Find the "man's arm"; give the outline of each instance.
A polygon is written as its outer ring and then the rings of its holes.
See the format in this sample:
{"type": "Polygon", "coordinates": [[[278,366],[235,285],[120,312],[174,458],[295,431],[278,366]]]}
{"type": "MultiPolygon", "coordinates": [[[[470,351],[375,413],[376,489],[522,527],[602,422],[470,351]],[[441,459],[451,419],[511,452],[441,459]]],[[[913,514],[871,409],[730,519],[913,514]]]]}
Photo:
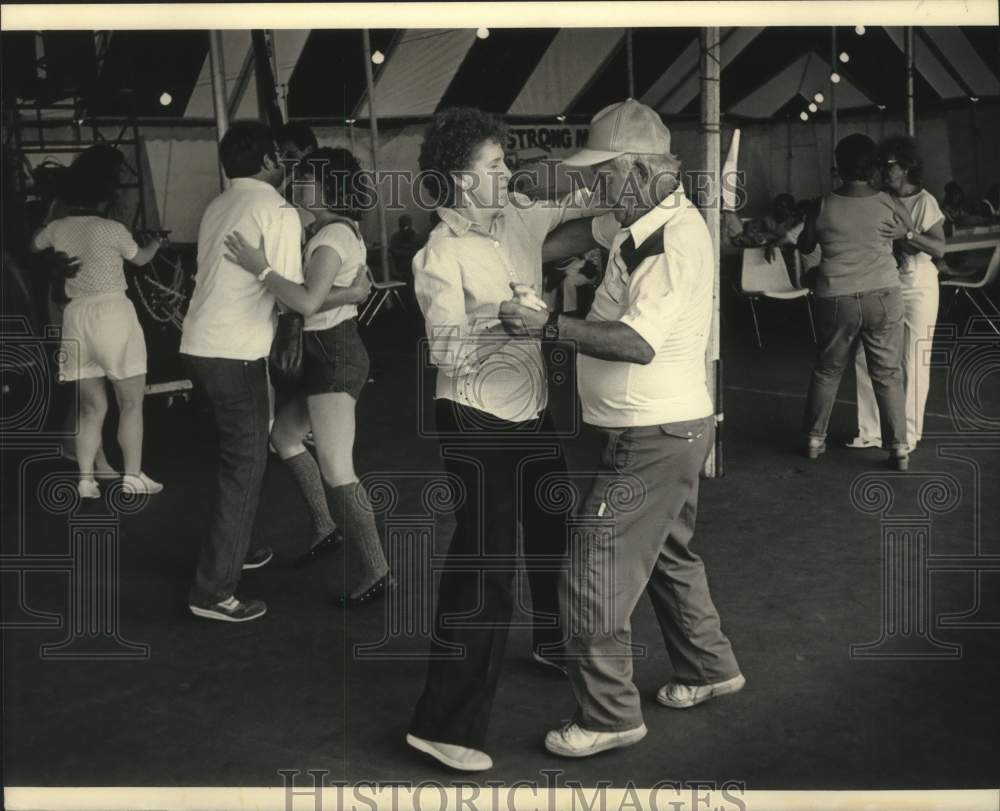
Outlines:
{"type": "Polygon", "coordinates": [[[593,234],[592,225],[594,217],[587,217],[582,219],[574,220],[562,224],[549,233],[543,244],[542,253],[542,264],[567,257],[581,255],[599,245],[593,234]]]}

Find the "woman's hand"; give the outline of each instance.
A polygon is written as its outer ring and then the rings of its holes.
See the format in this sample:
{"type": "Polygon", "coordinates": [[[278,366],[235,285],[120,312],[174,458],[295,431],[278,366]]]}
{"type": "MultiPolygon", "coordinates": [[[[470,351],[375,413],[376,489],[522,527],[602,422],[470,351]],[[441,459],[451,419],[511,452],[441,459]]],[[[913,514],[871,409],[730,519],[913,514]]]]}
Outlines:
{"type": "Polygon", "coordinates": [[[880,223],[878,228],[879,234],[883,237],[894,241],[904,239],[907,233],[912,232],[912,224],[903,219],[897,211],[894,215],[893,224],[884,223],[880,223]]]}
{"type": "Polygon", "coordinates": [[[361,265],[355,278],[348,288],[352,296],[352,303],[359,303],[363,301],[368,297],[372,285],[369,273],[369,269],[367,265],[361,265]]]}
{"type": "Polygon", "coordinates": [[[264,251],[264,238],[262,234],[258,248],[254,247],[248,243],[240,232],[236,231],[226,237],[224,241],[225,247],[231,252],[224,257],[253,275],[258,276],[269,265],[264,251]]]}

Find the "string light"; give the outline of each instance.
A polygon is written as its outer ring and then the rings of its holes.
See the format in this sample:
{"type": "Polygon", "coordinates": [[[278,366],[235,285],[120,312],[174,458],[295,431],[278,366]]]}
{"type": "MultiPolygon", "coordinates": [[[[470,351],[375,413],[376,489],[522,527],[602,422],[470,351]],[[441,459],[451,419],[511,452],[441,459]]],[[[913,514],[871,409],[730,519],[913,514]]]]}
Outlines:
{"type": "Polygon", "coordinates": [[[840,62],[845,63],[849,62],[850,56],[845,50],[839,54],[839,58],[840,62]]]}
{"type": "Polygon", "coordinates": [[[169,106],[172,102],[172,96],[167,92],[163,92],[159,98],[159,102],[163,107],[169,106]]]}
{"type": "Polygon", "coordinates": [[[566,118],[565,114],[561,114],[556,116],[556,120],[560,122],[560,123],[565,122],[566,118]]]}
{"type": "Polygon", "coordinates": [[[352,126],[356,123],[356,119],[352,118],[347,118],[346,120],[345,118],[345,123],[350,126],[352,126]]]}
{"type": "Polygon", "coordinates": [[[831,81],[835,84],[840,82],[841,78],[839,74],[837,72],[833,72],[830,77],[831,81]]]}
{"type": "Polygon", "coordinates": [[[481,39],[485,39],[489,37],[490,33],[489,28],[482,27],[477,29],[476,34],[477,38],[481,39]]]}
{"type": "Polygon", "coordinates": [[[804,111],[800,113],[800,119],[804,122],[808,121],[809,117],[808,113],[804,111]]]}
{"type": "Polygon", "coordinates": [[[864,25],[855,25],[855,31],[857,35],[861,36],[866,33],[866,29],[864,25]]]}
{"type": "Polygon", "coordinates": [[[823,94],[818,92],[813,97],[815,102],[818,104],[822,104],[825,98],[823,94]]]}
{"type": "Polygon", "coordinates": [[[380,50],[376,50],[371,56],[371,60],[374,64],[378,65],[382,64],[385,60],[385,56],[380,50]]]}
{"type": "Polygon", "coordinates": [[[808,106],[809,111],[815,114],[818,110],[818,106],[814,103],[810,103],[808,106]]]}

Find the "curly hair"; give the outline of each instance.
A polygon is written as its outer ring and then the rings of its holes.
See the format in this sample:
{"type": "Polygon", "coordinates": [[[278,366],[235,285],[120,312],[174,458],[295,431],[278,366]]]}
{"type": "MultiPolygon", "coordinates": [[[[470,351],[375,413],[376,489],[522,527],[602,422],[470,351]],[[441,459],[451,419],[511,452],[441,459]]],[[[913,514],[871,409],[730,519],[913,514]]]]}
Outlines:
{"type": "Polygon", "coordinates": [[[506,140],[507,125],[498,117],[478,109],[469,107],[456,107],[443,110],[436,114],[426,132],[419,156],[419,165],[422,175],[422,185],[429,194],[437,207],[451,207],[455,201],[455,173],[469,168],[475,159],[477,150],[484,142],[493,141],[503,146],[506,140]]]}
{"type": "Polygon", "coordinates": [[[916,185],[922,185],[922,179],[923,163],[918,151],[917,143],[912,137],[905,135],[898,135],[883,139],[878,146],[880,163],[892,158],[906,172],[908,181],[916,185]]]}
{"type": "Polygon", "coordinates": [[[324,147],[316,150],[301,160],[295,167],[295,178],[302,180],[312,180],[318,176],[322,182],[322,203],[329,210],[358,221],[362,219],[363,211],[374,204],[374,200],[370,198],[375,189],[365,187],[365,174],[356,158],[348,149],[324,147]]]}

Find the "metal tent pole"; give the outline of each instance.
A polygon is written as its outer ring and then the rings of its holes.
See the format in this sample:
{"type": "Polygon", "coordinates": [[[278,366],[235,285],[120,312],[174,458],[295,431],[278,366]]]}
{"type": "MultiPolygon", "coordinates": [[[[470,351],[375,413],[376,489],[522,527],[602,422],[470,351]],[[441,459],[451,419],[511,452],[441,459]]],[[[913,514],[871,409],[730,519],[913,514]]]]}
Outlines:
{"type": "Polygon", "coordinates": [[[634,62],[633,41],[633,30],[630,28],[626,28],[626,48],[627,66],[628,98],[635,98],[634,62]]]}
{"type": "Polygon", "coordinates": [[[723,391],[721,371],[719,329],[720,301],[720,240],[721,226],[720,201],[721,177],[720,82],[721,66],[720,27],[707,27],[700,29],[701,114],[701,127],[703,151],[702,167],[709,179],[708,197],[703,203],[702,210],[712,239],[714,273],[712,322],[706,356],[706,377],[717,417],[716,443],[705,464],[704,473],[707,478],[715,478],[722,475],[722,439],[723,391]]]}
{"type": "Polygon", "coordinates": [[[838,58],[836,40],[836,27],[831,28],[831,57],[830,62],[831,68],[830,91],[831,117],[831,183],[832,181],[832,170],[835,165],[835,150],[838,139],[838,121],[837,98],[836,90],[837,84],[832,77],[837,71],[838,58]]]}
{"type": "MultiPolygon", "coordinates": [[[[217,132],[217,138],[220,143],[229,126],[226,93],[221,31],[213,30],[209,32],[210,44],[209,55],[213,97],[213,102],[217,132]]],[[[222,190],[228,189],[229,182],[224,173],[220,159],[219,166],[220,186],[222,190]]]]}
{"type": "Polygon", "coordinates": [[[905,111],[907,135],[915,136],[914,82],[914,30],[911,25],[904,28],[904,45],[906,68],[905,97],[905,111]]]}
{"type": "MultiPolygon", "coordinates": [[[[367,90],[373,171],[377,180],[378,175],[378,126],[375,108],[374,86],[371,55],[370,35],[368,29],[362,29],[365,74],[367,90]]],[[[388,258],[388,236],[383,203],[380,196],[377,200],[377,211],[381,249],[380,253],[381,275],[384,282],[390,281],[388,258]]]]}

